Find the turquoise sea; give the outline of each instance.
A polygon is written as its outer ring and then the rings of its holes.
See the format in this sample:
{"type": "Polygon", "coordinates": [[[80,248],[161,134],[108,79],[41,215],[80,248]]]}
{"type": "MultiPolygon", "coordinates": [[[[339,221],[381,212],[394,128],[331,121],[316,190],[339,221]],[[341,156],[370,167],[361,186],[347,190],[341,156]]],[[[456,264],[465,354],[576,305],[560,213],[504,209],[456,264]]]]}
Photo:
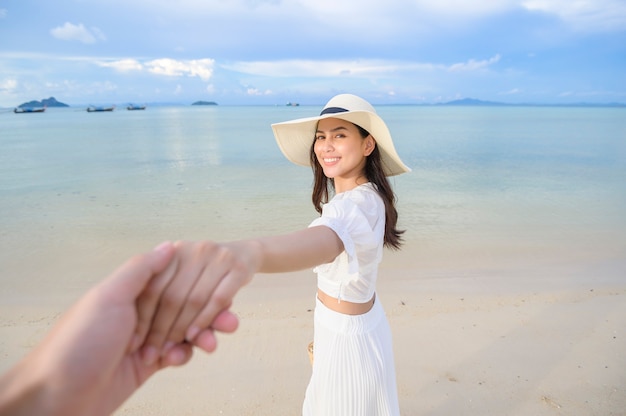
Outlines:
{"type": "MultiPolygon", "coordinates": [[[[289,164],[275,145],[270,123],[318,114],[320,107],[247,106],[154,106],[138,112],[119,108],[109,113],[88,113],[82,108],[51,108],[40,114],[0,113],[0,271],[4,275],[48,247],[71,244],[89,249],[105,250],[116,241],[157,242],[164,238],[202,238],[233,239],[259,234],[283,232],[306,226],[315,215],[310,203],[311,170],[289,164]]],[[[603,276],[626,280],[626,112],[625,108],[568,107],[494,107],[382,106],[377,109],[390,127],[398,151],[412,172],[392,179],[398,195],[401,227],[406,229],[407,248],[416,255],[409,260],[398,258],[399,263],[415,262],[431,271],[442,265],[456,265],[456,269],[523,267],[533,263],[570,270],[599,270],[603,276]]]]}

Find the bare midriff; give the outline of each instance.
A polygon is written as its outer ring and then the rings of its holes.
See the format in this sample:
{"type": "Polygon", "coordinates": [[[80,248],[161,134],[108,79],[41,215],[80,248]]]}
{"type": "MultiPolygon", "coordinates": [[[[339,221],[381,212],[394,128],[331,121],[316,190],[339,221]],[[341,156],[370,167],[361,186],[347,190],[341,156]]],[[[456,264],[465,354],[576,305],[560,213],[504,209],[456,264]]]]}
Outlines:
{"type": "Polygon", "coordinates": [[[318,299],[328,308],[336,312],[349,315],[359,315],[369,312],[373,306],[375,299],[375,294],[368,302],[362,303],[356,303],[338,299],[333,297],[318,289],[317,294],[318,299]]]}

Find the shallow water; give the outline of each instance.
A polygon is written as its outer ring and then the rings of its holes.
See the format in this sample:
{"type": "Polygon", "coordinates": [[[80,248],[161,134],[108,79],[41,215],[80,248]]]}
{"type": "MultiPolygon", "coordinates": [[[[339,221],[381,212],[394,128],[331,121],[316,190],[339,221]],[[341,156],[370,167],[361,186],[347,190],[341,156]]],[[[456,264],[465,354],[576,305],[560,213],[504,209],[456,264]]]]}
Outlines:
{"type": "MultiPolygon", "coordinates": [[[[0,262],[3,274],[31,247],[65,243],[69,235],[75,245],[83,239],[102,249],[117,239],[150,241],[162,238],[202,238],[233,239],[253,235],[283,232],[307,225],[316,216],[310,202],[311,170],[291,165],[281,154],[270,130],[270,123],[317,114],[319,107],[188,107],[150,107],[144,111],[117,110],[110,113],[88,113],[82,109],[48,109],[44,114],[0,114],[0,231],[0,262]]],[[[382,106],[378,110],[390,127],[399,153],[414,172],[391,179],[398,194],[401,227],[407,230],[406,239],[414,261],[427,265],[461,261],[461,265],[484,262],[575,261],[586,267],[608,264],[615,274],[626,262],[626,114],[619,108],[382,106]]]]}

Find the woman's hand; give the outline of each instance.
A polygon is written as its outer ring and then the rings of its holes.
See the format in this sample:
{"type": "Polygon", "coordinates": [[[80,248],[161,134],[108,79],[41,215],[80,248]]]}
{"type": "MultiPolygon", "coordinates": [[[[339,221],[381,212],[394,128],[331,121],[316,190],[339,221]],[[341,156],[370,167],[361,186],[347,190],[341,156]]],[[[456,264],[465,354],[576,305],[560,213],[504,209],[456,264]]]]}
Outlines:
{"type": "Polygon", "coordinates": [[[229,309],[235,295],[240,288],[249,282],[260,266],[259,243],[251,241],[221,244],[207,241],[191,242],[180,241],[175,243],[175,257],[166,271],[153,281],[138,300],[137,307],[139,318],[136,335],[138,340],[144,340],[142,354],[144,361],[149,364],[166,355],[171,346],[187,341],[210,353],[216,349],[216,342],[213,330],[226,330],[232,333],[233,315],[220,313],[229,309]]]}

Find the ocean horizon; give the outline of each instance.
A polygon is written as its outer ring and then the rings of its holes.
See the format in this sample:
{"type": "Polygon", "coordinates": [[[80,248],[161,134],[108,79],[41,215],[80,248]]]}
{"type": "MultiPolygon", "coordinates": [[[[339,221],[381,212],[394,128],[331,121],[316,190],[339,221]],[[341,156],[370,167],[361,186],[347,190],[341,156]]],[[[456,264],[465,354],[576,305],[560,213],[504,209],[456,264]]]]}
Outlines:
{"type": "MultiPolygon", "coordinates": [[[[520,102],[492,101],[473,98],[464,98],[438,102],[413,102],[386,104],[371,103],[377,107],[383,106],[387,107],[402,106],[457,106],[474,107],[478,106],[491,107],[498,107],[502,106],[513,107],[575,107],[622,108],[626,107],[626,102],[558,102],[520,102]]],[[[216,101],[199,100],[186,102],[140,101],[103,102],[76,103],[68,104],[57,100],[58,105],[48,105],[47,108],[80,108],[85,109],[90,106],[113,106],[120,110],[124,110],[126,106],[133,104],[138,105],[144,105],[148,107],[172,107],[196,105],[209,105],[233,107],[261,107],[268,106],[275,107],[285,106],[289,107],[300,106],[317,106],[322,107],[324,103],[301,103],[297,101],[285,103],[248,104],[240,103],[235,103],[221,104],[216,101]],[[210,104],[195,104],[203,101],[210,104]]],[[[19,104],[14,107],[0,107],[0,110],[11,110],[14,108],[25,106],[30,107],[40,107],[44,106],[43,102],[53,99],[56,101],[55,97],[50,97],[47,99],[37,100],[33,100],[19,104]]]]}

